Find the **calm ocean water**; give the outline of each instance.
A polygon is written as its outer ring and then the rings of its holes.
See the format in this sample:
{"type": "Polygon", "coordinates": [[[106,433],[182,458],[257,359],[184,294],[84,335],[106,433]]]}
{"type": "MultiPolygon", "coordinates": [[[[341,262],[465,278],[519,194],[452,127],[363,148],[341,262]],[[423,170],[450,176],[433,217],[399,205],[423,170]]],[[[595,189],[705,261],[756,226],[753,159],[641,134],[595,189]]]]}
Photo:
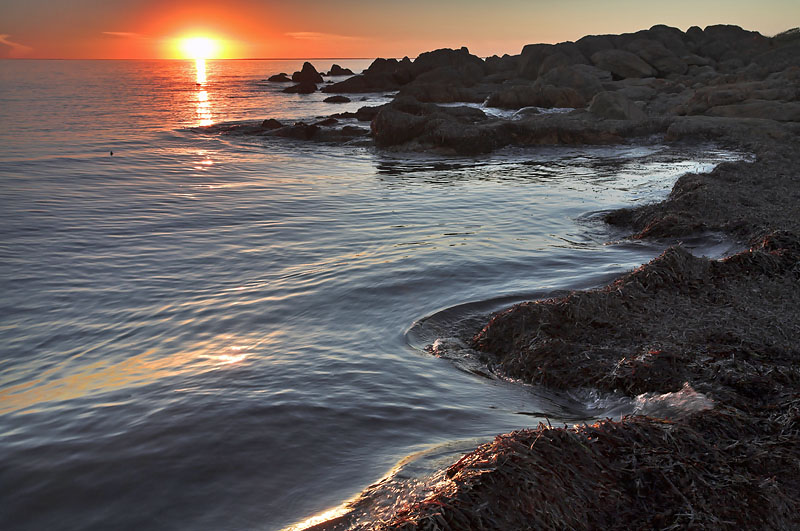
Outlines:
{"type": "MultiPolygon", "coordinates": [[[[299,69],[297,61],[220,61],[207,64],[207,83],[198,86],[194,63],[174,61],[0,61],[0,514],[1,529],[281,529],[343,502],[380,478],[408,454],[464,445],[543,420],[575,418],[572,405],[538,390],[483,378],[420,348],[454,332],[460,319],[555,290],[595,286],[656,256],[664,247],[656,243],[610,243],[622,236],[597,220],[599,211],[664,197],[677,177],[735,156],[705,146],[690,152],[663,146],[516,149],[478,158],[396,155],[369,148],[218,135],[197,128],[212,123],[264,119],[301,120],[386,101],[382,94],[338,106],[322,103],[323,95],[286,95],[264,81],[271,74],[299,69]]],[[[729,244],[708,238],[698,252],[722,253],[729,244]]],[[[337,62],[358,71],[370,62],[343,60],[337,62]]],[[[333,61],[315,61],[317,68],[328,69],[333,61]]]]}

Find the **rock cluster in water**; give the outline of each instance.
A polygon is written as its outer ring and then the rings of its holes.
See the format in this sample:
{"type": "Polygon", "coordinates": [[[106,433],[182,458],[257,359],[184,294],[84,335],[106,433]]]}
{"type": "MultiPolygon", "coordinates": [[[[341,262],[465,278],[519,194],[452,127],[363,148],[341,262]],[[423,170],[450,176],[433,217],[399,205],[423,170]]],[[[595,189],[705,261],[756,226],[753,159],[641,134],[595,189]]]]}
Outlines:
{"type": "MultiPolygon", "coordinates": [[[[675,139],[699,134],[718,138],[728,134],[727,129],[747,118],[796,123],[800,118],[800,31],[792,30],[771,38],[734,26],[691,27],[687,32],[661,25],[631,34],[588,36],[575,42],[527,45],[519,55],[480,59],[465,48],[436,50],[412,59],[376,59],[364,72],[322,87],[332,103],[344,101],[342,94],[397,92],[393,103],[336,116],[370,122],[371,137],[378,147],[396,150],[437,150],[468,154],[484,153],[509,145],[617,143],[625,139],[663,133],[675,139]],[[502,119],[466,108],[460,112],[435,104],[481,103],[490,108],[520,110],[512,119],[502,119]],[[563,112],[535,112],[554,108],[563,112]]],[[[297,83],[284,91],[298,93],[315,93],[323,78],[309,62],[291,77],[297,83]]],[[[332,68],[328,75],[342,75],[344,69],[332,68]]],[[[325,134],[308,139],[329,139],[325,134]]],[[[274,77],[276,81],[286,81],[286,76],[274,77]]]]}

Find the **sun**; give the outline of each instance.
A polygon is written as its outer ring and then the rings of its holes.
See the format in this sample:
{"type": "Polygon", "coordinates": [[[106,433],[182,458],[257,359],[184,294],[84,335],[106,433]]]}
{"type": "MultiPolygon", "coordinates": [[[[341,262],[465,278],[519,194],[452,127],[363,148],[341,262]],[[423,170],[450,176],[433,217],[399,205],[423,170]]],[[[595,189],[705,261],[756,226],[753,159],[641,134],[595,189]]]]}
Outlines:
{"type": "Polygon", "coordinates": [[[218,53],[220,46],[216,40],[208,37],[193,37],[185,38],[180,41],[180,49],[186,58],[195,59],[207,59],[214,58],[218,53]]]}

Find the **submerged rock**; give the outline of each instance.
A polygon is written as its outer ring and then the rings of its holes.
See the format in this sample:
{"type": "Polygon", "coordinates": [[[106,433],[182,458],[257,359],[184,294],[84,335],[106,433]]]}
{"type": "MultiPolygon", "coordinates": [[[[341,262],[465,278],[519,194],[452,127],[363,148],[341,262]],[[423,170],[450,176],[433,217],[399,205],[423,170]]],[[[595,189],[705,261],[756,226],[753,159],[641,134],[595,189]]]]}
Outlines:
{"type": "Polygon", "coordinates": [[[331,96],[324,99],[323,101],[327,103],[347,103],[351,102],[351,99],[347,97],[339,95],[335,95],[337,96],[331,96]]]}
{"type": "Polygon", "coordinates": [[[263,129],[272,130],[277,129],[283,127],[282,123],[275,119],[266,119],[262,122],[261,127],[263,129]]]}

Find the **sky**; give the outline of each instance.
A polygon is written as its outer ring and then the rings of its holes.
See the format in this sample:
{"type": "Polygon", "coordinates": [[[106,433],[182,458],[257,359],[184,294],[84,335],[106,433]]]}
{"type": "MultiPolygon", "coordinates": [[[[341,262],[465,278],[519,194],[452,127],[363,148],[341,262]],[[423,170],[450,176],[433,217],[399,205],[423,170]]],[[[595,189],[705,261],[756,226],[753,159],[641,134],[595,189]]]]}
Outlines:
{"type": "Polygon", "coordinates": [[[338,58],[411,57],[436,48],[467,46],[472,53],[482,56],[519,53],[524,44],[575,40],[587,34],[625,33],[664,23],[685,30],[692,25],[735,24],[769,36],[800,25],[800,0],[675,0],[661,2],[620,0],[295,0],[227,0],[214,2],[202,0],[0,0],[0,58],[100,58],[161,59],[186,57],[179,44],[182,38],[201,36],[212,38],[218,43],[218,58],[338,58]]]}

